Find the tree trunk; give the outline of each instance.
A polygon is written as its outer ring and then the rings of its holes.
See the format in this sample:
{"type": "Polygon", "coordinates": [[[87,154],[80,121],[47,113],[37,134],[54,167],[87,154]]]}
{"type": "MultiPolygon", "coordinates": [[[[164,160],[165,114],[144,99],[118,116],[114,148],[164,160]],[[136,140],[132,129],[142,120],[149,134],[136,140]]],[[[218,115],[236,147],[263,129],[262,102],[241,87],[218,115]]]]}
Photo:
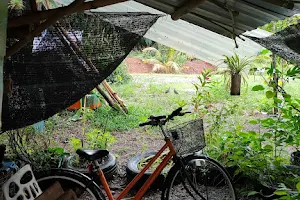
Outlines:
{"type": "Polygon", "coordinates": [[[241,81],[241,75],[239,74],[232,74],[231,77],[231,93],[229,94],[234,95],[240,95],[241,81]]]}

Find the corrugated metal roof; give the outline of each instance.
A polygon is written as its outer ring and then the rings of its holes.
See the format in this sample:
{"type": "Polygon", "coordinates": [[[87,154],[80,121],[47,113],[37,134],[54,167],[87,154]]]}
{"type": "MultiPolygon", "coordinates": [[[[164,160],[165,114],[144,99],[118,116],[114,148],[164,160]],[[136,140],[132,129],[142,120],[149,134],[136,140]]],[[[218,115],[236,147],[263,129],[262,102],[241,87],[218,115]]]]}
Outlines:
{"type": "MultiPolygon", "coordinates": [[[[233,22],[230,14],[227,10],[220,7],[219,5],[223,5],[229,9],[238,13],[235,19],[235,30],[236,34],[241,34],[247,31],[255,29],[258,27],[268,23],[271,21],[277,21],[293,15],[299,12],[299,4],[295,4],[294,9],[290,10],[285,8],[268,3],[262,0],[207,0],[198,7],[182,17],[181,19],[225,36],[231,37],[231,34],[223,28],[219,26],[223,26],[227,29],[232,30],[232,26],[233,22]]],[[[136,1],[148,6],[159,10],[163,12],[168,14],[172,14],[176,9],[180,7],[184,4],[185,0],[136,0],[136,1]]]]}
{"type": "MultiPolygon", "coordinates": [[[[185,21],[181,20],[173,21],[170,16],[166,16],[160,18],[145,35],[145,37],[152,40],[181,51],[205,61],[215,64],[225,55],[230,55],[236,52],[242,56],[250,56],[257,55],[262,48],[260,45],[248,39],[244,41],[237,39],[239,47],[237,50],[233,40],[185,21]]],[[[96,11],[101,12],[148,12],[157,14],[161,14],[162,12],[134,1],[130,1],[121,3],[97,9],[96,11]]],[[[257,29],[247,33],[247,35],[251,35],[257,37],[265,37],[271,35],[271,33],[257,29]]]]}

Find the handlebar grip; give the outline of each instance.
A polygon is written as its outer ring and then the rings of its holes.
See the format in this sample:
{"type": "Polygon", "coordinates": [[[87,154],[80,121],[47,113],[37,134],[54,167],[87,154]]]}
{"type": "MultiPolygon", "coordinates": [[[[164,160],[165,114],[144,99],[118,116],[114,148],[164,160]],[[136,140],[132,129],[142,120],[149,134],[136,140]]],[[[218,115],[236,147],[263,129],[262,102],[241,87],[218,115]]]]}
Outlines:
{"type": "Polygon", "coordinates": [[[151,125],[151,121],[147,121],[149,122],[141,123],[139,125],[140,127],[148,125],[151,125]]]}
{"type": "Polygon", "coordinates": [[[170,119],[171,119],[175,116],[179,115],[182,110],[182,107],[179,107],[179,108],[173,111],[168,117],[170,119]]]}

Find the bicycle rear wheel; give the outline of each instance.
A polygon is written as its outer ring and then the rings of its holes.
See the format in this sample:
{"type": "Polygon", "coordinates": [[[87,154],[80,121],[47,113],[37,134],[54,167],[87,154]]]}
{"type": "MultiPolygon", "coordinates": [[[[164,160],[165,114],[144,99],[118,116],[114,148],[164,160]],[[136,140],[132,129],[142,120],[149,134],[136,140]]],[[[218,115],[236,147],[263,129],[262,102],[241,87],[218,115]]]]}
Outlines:
{"type": "Polygon", "coordinates": [[[182,158],[182,162],[178,162],[172,167],[167,176],[165,184],[165,188],[162,194],[162,199],[169,200],[180,200],[184,199],[187,200],[191,199],[210,200],[236,200],[235,190],[232,184],[231,179],[229,175],[225,169],[217,162],[207,157],[203,156],[190,155],[184,158],[182,158]]]}
{"type": "Polygon", "coordinates": [[[105,197],[101,191],[98,185],[85,175],[75,171],[67,169],[50,169],[52,170],[38,172],[36,173],[35,174],[36,179],[41,189],[44,190],[48,188],[56,182],[56,181],[59,182],[64,190],[71,189],[74,191],[78,199],[79,200],[105,200],[105,197]]]}

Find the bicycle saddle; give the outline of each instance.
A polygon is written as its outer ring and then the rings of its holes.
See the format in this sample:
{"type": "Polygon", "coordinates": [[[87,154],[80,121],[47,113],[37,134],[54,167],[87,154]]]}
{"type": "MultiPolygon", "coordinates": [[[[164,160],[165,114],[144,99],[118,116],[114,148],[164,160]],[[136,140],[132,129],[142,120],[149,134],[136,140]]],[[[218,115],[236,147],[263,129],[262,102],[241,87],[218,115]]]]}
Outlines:
{"type": "Polygon", "coordinates": [[[86,150],[78,149],[76,152],[79,156],[80,157],[90,161],[94,161],[98,159],[101,159],[107,156],[110,153],[106,150],[86,150]]]}

